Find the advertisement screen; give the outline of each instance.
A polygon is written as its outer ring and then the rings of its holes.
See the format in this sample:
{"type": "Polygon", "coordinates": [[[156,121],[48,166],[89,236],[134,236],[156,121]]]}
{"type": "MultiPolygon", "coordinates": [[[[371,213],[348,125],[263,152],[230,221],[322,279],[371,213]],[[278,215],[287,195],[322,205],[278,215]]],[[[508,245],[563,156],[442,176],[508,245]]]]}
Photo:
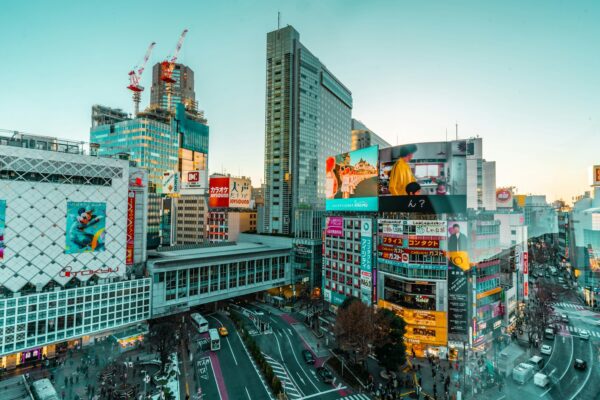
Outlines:
{"type": "Polygon", "coordinates": [[[66,240],[65,253],[70,254],[105,251],[105,246],[104,239],[105,235],[106,215],[106,203],[94,202],[67,202],[66,240]]]}
{"type": "Polygon", "coordinates": [[[378,191],[380,198],[380,211],[431,212],[437,213],[450,212],[464,212],[466,208],[467,171],[466,162],[466,157],[474,153],[473,144],[467,141],[452,141],[448,142],[440,142],[408,144],[382,149],[379,153],[379,182],[378,191]]]}
{"type": "Polygon", "coordinates": [[[5,238],[4,237],[5,233],[6,221],[6,201],[4,200],[0,200],[0,260],[4,258],[4,251],[5,247],[4,242],[5,238]]]}
{"type": "Polygon", "coordinates": [[[229,208],[250,208],[251,192],[251,183],[249,179],[241,178],[230,178],[229,186],[229,208]]]}
{"type": "Polygon", "coordinates": [[[179,193],[180,189],[180,180],[179,173],[175,171],[167,171],[163,173],[162,186],[162,194],[174,194],[179,193]]]}
{"type": "Polygon", "coordinates": [[[209,208],[225,208],[229,207],[229,201],[230,179],[229,177],[211,177],[209,185],[209,208]]]}
{"type": "Polygon", "coordinates": [[[372,263],[372,250],[373,246],[372,239],[372,222],[368,219],[363,219],[361,222],[361,236],[360,240],[361,246],[361,259],[360,263],[361,275],[361,299],[365,304],[369,305],[371,304],[372,290],[372,272],[373,268],[372,263]]]}
{"type": "Polygon", "coordinates": [[[326,235],[334,237],[343,237],[343,217],[326,217],[326,235]]]}
{"type": "Polygon", "coordinates": [[[600,165],[596,165],[592,167],[592,185],[596,186],[600,185],[600,165]]]}
{"type": "Polygon", "coordinates": [[[448,227],[447,248],[448,252],[468,252],[469,242],[467,235],[468,233],[468,225],[466,221],[448,221],[448,227]]]}
{"type": "Polygon", "coordinates": [[[374,146],[326,158],[326,210],[331,211],[378,211],[378,203],[377,190],[378,186],[378,146],[374,146]]]}

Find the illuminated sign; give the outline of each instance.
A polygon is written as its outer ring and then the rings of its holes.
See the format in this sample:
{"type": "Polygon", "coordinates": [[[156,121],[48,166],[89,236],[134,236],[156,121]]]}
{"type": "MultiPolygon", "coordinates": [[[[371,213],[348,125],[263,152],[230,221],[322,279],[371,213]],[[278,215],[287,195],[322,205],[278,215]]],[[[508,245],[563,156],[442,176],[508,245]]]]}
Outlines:
{"type": "Polygon", "coordinates": [[[600,165],[596,165],[592,167],[592,185],[595,186],[600,186],[600,165]]]}
{"type": "Polygon", "coordinates": [[[134,191],[129,191],[128,194],[127,222],[126,239],[126,265],[132,265],[134,262],[134,248],[135,226],[135,211],[136,199],[134,191]]]}
{"type": "Polygon", "coordinates": [[[326,232],[325,232],[327,236],[338,237],[343,237],[343,217],[327,217],[326,220],[326,232]]]}

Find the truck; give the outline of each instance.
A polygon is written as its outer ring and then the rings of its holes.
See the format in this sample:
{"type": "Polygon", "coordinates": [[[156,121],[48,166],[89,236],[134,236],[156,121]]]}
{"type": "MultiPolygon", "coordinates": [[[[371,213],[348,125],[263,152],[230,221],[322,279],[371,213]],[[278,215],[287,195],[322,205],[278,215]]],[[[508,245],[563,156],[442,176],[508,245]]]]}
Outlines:
{"type": "Polygon", "coordinates": [[[548,386],[550,382],[548,376],[542,373],[536,373],[534,376],[534,384],[540,387],[544,388],[548,386]]]}
{"type": "Polygon", "coordinates": [[[511,344],[501,351],[498,358],[498,373],[504,377],[508,378],[511,374],[514,367],[518,364],[517,360],[521,357],[524,352],[522,348],[515,343],[511,343],[511,344]]]}
{"type": "Polygon", "coordinates": [[[532,378],[534,374],[534,366],[528,363],[521,363],[513,369],[512,374],[513,380],[519,384],[525,384],[528,380],[532,378]]]}

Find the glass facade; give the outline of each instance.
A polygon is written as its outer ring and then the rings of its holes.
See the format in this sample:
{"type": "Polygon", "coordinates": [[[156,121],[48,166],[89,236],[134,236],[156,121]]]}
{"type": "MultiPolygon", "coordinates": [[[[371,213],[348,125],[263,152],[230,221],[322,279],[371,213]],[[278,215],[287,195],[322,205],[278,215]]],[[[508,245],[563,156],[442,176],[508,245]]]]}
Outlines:
{"type": "Polygon", "coordinates": [[[56,342],[60,342],[109,329],[146,320],[150,317],[150,279],[134,280],[76,288],[0,300],[0,356],[29,348],[42,346],[56,342]]]}

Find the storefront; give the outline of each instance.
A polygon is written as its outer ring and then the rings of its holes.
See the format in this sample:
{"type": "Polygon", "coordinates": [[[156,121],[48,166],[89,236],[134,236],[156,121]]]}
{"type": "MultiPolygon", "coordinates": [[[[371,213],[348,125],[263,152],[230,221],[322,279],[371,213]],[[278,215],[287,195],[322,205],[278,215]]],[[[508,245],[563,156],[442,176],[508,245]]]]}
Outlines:
{"type": "Polygon", "coordinates": [[[45,346],[28,349],[24,351],[7,355],[0,358],[0,368],[9,370],[24,366],[33,365],[55,357],[56,346],[54,344],[45,346]]]}
{"type": "Polygon", "coordinates": [[[124,331],[113,334],[111,337],[117,344],[120,352],[125,352],[136,348],[142,344],[146,335],[148,334],[148,328],[146,324],[140,324],[124,331]]]}

